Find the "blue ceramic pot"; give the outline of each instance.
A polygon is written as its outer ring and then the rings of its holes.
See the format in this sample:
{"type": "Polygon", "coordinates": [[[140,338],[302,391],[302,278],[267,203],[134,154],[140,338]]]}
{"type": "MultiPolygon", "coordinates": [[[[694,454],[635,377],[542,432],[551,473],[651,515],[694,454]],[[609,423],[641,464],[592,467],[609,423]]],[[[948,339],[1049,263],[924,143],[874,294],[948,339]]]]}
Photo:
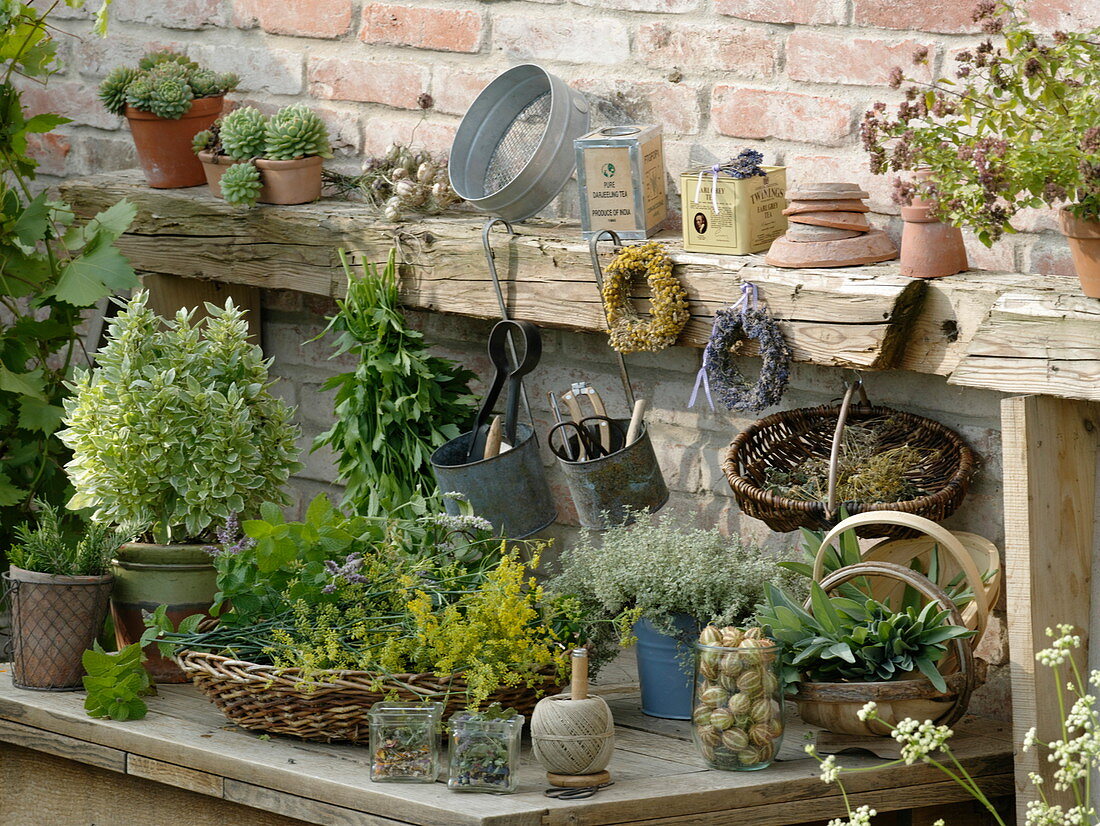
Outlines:
{"type": "Polygon", "coordinates": [[[675,617],[676,628],[681,632],[679,638],[657,632],[647,618],[642,618],[632,628],[637,638],[637,658],[643,714],[668,719],[691,720],[693,683],[693,643],[699,633],[699,623],[684,613],[675,617]]]}

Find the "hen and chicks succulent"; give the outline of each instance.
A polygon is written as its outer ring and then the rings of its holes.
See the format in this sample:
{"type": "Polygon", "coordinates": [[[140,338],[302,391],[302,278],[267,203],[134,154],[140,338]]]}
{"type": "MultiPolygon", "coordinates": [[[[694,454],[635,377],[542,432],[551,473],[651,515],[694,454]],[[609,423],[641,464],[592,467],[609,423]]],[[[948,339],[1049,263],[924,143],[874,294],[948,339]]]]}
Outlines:
{"type": "Polygon", "coordinates": [[[99,86],[99,97],[106,109],[115,114],[122,114],[127,105],[167,119],[180,119],[190,108],[194,99],[222,95],[236,88],[240,79],[232,73],[217,73],[203,67],[183,55],[169,51],[149,53],[140,60],[137,68],[122,66],[111,71],[99,86]]]}

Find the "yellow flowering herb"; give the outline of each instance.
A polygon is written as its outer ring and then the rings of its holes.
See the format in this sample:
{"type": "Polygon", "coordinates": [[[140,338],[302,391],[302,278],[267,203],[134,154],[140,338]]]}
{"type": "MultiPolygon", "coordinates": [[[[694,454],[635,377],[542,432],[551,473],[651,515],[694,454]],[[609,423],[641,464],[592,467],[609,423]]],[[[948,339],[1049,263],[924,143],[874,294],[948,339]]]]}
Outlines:
{"type": "Polygon", "coordinates": [[[657,351],[673,346],[690,318],[687,292],[673,272],[673,264],[663,245],[657,242],[624,247],[607,269],[602,294],[609,331],[610,345],[619,352],[657,351]],[[651,317],[647,320],[641,319],[631,302],[631,287],[635,279],[644,276],[651,290],[651,317]]]}

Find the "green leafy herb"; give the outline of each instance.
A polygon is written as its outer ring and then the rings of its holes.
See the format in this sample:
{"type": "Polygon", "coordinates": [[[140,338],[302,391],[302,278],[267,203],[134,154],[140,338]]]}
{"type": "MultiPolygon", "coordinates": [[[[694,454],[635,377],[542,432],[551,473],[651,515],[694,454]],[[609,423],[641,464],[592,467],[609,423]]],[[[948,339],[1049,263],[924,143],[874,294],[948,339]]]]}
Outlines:
{"type": "Polygon", "coordinates": [[[37,501],[37,523],[35,527],[24,524],[16,528],[16,543],[7,554],[11,564],[27,570],[56,575],[75,576],[102,576],[110,571],[111,561],[121,545],[130,538],[125,532],[100,523],[87,523],[74,532],[66,532],[58,508],[43,501],[37,501]]]}
{"type": "Polygon", "coordinates": [[[467,387],[475,375],[446,359],[430,355],[422,334],[409,328],[400,309],[399,282],[394,250],[381,272],[371,263],[364,263],[361,276],[355,275],[342,250],[340,256],[348,281],[347,297],[338,303],[339,313],[330,319],[327,331],[336,335],[334,357],[349,354],[359,359],[355,370],[332,377],[323,387],[335,391],[336,424],[314,441],[314,449],[327,446],[336,451],[339,477],[346,485],[344,503],[367,515],[377,515],[411,503],[422,513],[439,509],[440,498],[429,460],[434,450],[468,428],[476,404],[467,387]]]}

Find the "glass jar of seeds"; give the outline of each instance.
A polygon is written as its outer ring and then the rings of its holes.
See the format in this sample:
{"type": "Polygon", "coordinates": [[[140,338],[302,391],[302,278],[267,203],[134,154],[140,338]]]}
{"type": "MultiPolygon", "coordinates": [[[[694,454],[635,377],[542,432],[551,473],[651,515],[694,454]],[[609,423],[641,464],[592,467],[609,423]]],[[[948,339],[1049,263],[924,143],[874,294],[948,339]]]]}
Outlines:
{"type": "Polygon", "coordinates": [[[369,714],[371,761],[371,781],[379,782],[434,783],[438,775],[441,762],[441,719],[444,708],[443,704],[436,702],[377,702],[371,707],[369,714]]]}
{"type": "Polygon", "coordinates": [[[758,628],[743,630],[734,627],[720,628],[709,626],[704,629],[697,644],[692,728],[695,745],[709,767],[721,770],[757,770],[769,766],[774,759],[782,740],[784,730],[782,689],[779,677],[779,645],[764,637],[758,628]]]}
{"type": "Polygon", "coordinates": [[[502,711],[497,707],[481,712],[462,712],[450,718],[449,788],[453,790],[496,793],[511,793],[517,790],[521,732],[525,718],[512,710],[502,711]]]}

